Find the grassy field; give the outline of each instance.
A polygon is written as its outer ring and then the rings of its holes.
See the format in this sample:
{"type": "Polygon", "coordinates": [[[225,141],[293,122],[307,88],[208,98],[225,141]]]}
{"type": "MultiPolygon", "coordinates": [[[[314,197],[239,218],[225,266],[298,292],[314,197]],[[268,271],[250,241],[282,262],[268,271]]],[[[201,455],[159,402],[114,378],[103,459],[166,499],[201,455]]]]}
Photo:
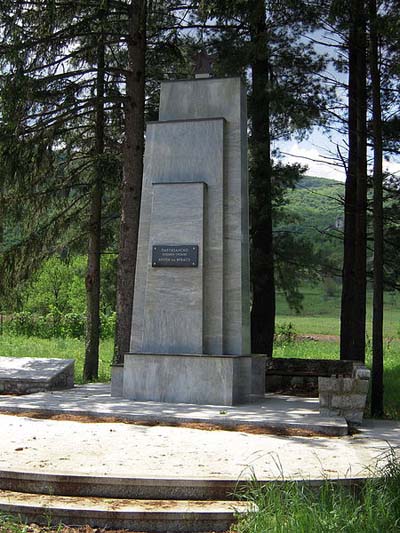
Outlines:
{"type": "MultiPolygon", "coordinates": [[[[340,331],[340,307],[341,301],[340,286],[335,287],[334,294],[330,296],[327,295],[323,286],[319,285],[312,286],[307,284],[301,291],[304,296],[303,303],[303,310],[298,314],[290,309],[282,293],[277,293],[277,323],[290,322],[295,326],[296,331],[300,334],[316,334],[339,335],[340,331]]],[[[400,337],[400,296],[396,293],[385,293],[384,321],[384,333],[386,337],[393,338],[400,337]]],[[[367,296],[367,335],[370,335],[371,329],[372,305],[372,295],[370,290],[367,296]]]]}

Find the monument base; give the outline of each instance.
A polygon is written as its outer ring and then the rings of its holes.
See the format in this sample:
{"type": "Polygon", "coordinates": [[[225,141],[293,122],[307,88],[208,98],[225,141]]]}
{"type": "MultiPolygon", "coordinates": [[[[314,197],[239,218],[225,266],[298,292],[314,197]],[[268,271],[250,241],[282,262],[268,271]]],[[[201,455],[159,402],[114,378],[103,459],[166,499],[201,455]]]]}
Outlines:
{"type": "Polygon", "coordinates": [[[223,405],[227,406],[249,402],[253,392],[254,382],[252,378],[252,359],[251,355],[244,355],[166,354],[126,354],[123,370],[123,379],[121,380],[121,367],[113,369],[113,396],[119,396],[122,388],[122,394],[124,398],[140,401],[152,401],[172,403],[186,403],[206,405],[223,405]]]}

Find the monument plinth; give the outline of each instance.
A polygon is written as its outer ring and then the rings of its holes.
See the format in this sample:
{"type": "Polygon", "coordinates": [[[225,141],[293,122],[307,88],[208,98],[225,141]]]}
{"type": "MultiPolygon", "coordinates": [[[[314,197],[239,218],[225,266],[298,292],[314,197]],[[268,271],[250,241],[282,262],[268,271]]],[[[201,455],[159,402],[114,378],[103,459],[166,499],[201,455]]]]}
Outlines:
{"type": "Polygon", "coordinates": [[[113,370],[113,394],[139,400],[229,405],[247,401],[252,392],[252,368],[255,364],[250,355],[250,317],[247,152],[247,121],[245,88],[239,78],[202,78],[193,80],[161,83],[159,122],[150,123],[147,128],[144,168],[130,353],[125,355],[124,366],[113,370]]]}

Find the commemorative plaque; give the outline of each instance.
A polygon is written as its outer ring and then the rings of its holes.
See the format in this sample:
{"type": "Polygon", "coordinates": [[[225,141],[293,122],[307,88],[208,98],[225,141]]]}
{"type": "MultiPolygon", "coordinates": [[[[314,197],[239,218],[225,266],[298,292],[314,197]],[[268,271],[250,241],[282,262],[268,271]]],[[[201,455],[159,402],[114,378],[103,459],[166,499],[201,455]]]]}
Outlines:
{"type": "Polygon", "coordinates": [[[198,245],[153,245],[152,250],[152,267],[198,267],[198,245]]]}

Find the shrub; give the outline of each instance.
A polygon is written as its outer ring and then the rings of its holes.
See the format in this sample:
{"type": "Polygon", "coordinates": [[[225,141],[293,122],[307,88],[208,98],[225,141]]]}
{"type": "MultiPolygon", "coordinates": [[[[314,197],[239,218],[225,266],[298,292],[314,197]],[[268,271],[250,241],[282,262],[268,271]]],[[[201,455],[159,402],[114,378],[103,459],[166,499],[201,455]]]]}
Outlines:
{"type": "MultiPolygon", "coordinates": [[[[21,312],[10,315],[4,326],[4,332],[13,335],[18,335],[48,339],[60,337],[61,338],[84,338],[85,334],[86,317],[84,313],[62,313],[56,309],[52,309],[49,313],[42,315],[26,312],[21,312]]],[[[109,315],[101,314],[101,338],[104,339],[114,336],[116,315],[117,314],[113,313],[109,315]]]]}
{"type": "Polygon", "coordinates": [[[297,333],[294,326],[292,322],[277,324],[276,328],[275,337],[275,341],[277,345],[281,345],[290,344],[295,342],[297,337],[297,333]]]}

